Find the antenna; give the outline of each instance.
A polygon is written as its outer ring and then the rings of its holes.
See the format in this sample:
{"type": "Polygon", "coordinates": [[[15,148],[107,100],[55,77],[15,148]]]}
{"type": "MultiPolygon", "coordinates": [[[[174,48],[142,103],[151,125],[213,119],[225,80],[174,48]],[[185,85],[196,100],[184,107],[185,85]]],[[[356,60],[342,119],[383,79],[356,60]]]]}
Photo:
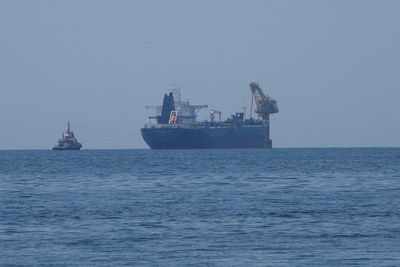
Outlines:
{"type": "Polygon", "coordinates": [[[181,95],[180,90],[181,92],[181,87],[176,85],[172,85],[171,89],[169,90],[173,93],[175,101],[177,102],[181,102],[181,95]]]}
{"type": "Polygon", "coordinates": [[[68,128],[67,129],[69,133],[70,131],[70,121],[68,121],[68,128]]]}

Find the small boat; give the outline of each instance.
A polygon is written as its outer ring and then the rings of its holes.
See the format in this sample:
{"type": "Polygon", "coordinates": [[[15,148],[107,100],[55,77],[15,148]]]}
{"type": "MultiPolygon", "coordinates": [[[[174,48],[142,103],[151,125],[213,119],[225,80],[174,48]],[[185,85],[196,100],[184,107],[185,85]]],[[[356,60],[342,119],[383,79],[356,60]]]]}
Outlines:
{"type": "Polygon", "coordinates": [[[58,144],[52,148],[54,149],[52,150],[80,150],[82,146],[81,143],[79,143],[75,137],[73,132],[70,128],[70,123],[68,120],[68,125],[66,131],[62,133],[62,138],[58,140],[58,144]]]}

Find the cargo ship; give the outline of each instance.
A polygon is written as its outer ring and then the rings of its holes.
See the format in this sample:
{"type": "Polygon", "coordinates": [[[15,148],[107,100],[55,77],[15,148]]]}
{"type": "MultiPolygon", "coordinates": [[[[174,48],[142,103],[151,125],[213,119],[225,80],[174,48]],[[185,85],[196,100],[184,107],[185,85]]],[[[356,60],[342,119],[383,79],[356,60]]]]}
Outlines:
{"type": "Polygon", "coordinates": [[[62,133],[62,136],[60,140],[59,138],[57,145],[53,147],[53,150],[80,150],[82,146],[81,143],[78,142],[73,132],[70,127],[70,123],[68,120],[68,123],[66,131],[62,133]]]}
{"type": "Polygon", "coordinates": [[[141,133],[144,140],[151,149],[223,149],[246,148],[272,148],[272,141],[270,137],[270,115],[279,112],[276,100],[264,94],[257,82],[251,82],[250,89],[252,95],[251,102],[250,115],[247,119],[244,112],[239,112],[232,115],[226,120],[221,121],[221,112],[214,109],[210,109],[210,120],[198,121],[196,119],[198,111],[204,108],[208,108],[208,105],[192,105],[187,101],[182,101],[180,97],[180,89],[176,89],[164,95],[163,104],[159,106],[146,107],[155,109],[155,115],[149,117],[149,122],[141,129],[141,133]],[[252,114],[254,101],[255,103],[255,113],[257,117],[253,118],[252,114]]]}

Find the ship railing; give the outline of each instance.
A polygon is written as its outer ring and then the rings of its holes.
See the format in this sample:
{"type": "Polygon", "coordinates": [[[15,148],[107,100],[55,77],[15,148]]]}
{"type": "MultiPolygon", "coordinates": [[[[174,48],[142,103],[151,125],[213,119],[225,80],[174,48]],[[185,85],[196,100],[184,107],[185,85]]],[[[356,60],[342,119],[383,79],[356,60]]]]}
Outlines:
{"type": "Polygon", "coordinates": [[[143,126],[146,128],[190,128],[191,126],[192,125],[180,124],[158,124],[148,123],[143,126]]]}

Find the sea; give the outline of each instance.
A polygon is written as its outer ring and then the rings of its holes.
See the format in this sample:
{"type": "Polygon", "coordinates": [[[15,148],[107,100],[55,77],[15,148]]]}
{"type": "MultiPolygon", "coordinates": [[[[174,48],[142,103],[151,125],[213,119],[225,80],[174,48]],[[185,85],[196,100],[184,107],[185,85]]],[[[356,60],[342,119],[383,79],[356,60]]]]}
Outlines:
{"type": "Polygon", "coordinates": [[[290,149],[279,148],[273,149],[211,150],[146,150],[16,151],[0,151],[0,266],[400,266],[400,148],[324,148],[290,149]]]}

